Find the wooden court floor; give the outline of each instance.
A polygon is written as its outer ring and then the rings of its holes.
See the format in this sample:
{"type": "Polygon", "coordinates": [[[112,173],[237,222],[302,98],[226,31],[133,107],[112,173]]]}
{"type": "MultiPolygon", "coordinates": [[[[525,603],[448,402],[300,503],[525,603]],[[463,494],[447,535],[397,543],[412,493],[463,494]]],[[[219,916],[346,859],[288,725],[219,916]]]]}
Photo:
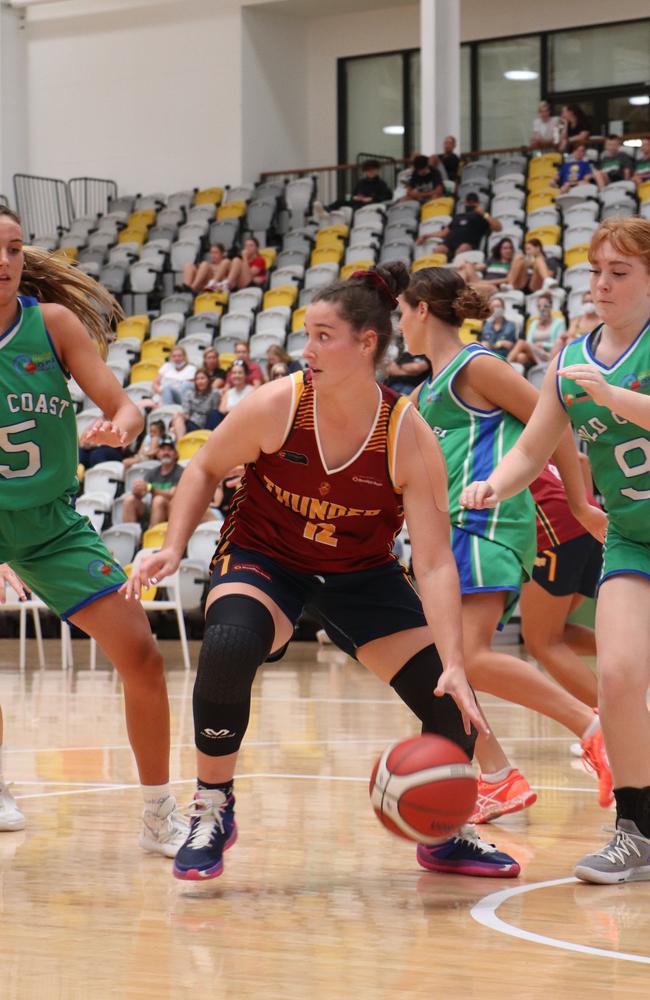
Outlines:
{"type": "MultiPolygon", "coordinates": [[[[520,859],[524,871],[518,880],[494,880],[430,874],[418,868],[411,845],[388,834],[375,819],[368,801],[367,781],[374,759],[389,742],[416,730],[413,720],[389,690],[336,650],[295,643],[284,660],[260,671],[236,789],[240,836],[220,879],[198,886],[173,880],[167,860],[143,854],[137,844],[141,799],[124,728],[120,688],[102,660],[94,674],[85,667],[87,643],[75,643],[77,668],[61,673],[58,642],[48,641],[48,669],[17,672],[17,643],[3,639],[0,645],[0,697],[6,721],[5,774],[29,820],[25,832],[0,834],[0,999],[79,1000],[114,997],[168,1000],[194,996],[222,1000],[401,1000],[650,997],[650,883],[608,888],[579,884],[571,877],[572,863],[585,852],[603,844],[614,816],[597,808],[595,781],[569,753],[570,734],[527,711],[489,698],[482,699],[493,727],[540,795],[530,813],[483,828],[484,835],[520,859]]],[[[183,672],[177,644],[164,643],[172,710],[172,779],[180,802],[192,798],[194,772],[191,707],[192,676],[183,672]]]]}

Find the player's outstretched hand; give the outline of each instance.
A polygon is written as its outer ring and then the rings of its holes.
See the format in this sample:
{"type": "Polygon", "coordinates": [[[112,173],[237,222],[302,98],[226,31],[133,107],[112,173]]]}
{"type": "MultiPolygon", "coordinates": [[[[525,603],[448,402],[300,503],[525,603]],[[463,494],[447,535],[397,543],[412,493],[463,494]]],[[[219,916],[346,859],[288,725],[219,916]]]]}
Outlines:
{"type": "Polygon", "coordinates": [[[141,591],[156,584],[175,572],[178,568],[180,559],[175,550],[168,548],[163,548],[158,551],[143,557],[139,562],[137,568],[119,590],[124,593],[127,600],[131,598],[139,600],[141,595],[141,591]]]}
{"type": "Polygon", "coordinates": [[[591,504],[587,504],[583,507],[573,512],[575,517],[586,530],[596,539],[603,544],[606,538],[608,522],[607,516],[602,509],[591,504]]]}
{"type": "Polygon", "coordinates": [[[126,446],[128,439],[127,431],[121,428],[112,421],[102,418],[98,418],[86,431],[81,437],[80,443],[83,447],[87,447],[99,445],[105,445],[120,448],[126,446]]]}
{"type": "Polygon", "coordinates": [[[574,364],[558,370],[557,375],[573,380],[590,396],[597,405],[602,405],[611,408],[613,400],[612,393],[612,387],[607,383],[602,374],[595,366],[587,364],[574,364]]]}
{"type": "Polygon", "coordinates": [[[492,487],[488,481],[477,481],[464,488],[461,493],[460,498],[460,506],[470,509],[479,509],[496,507],[499,501],[497,496],[492,487]]]}
{"type": "Polygon", "coordinates": [[[8,564],[2,563],[0,566],[0,603],[4,603],[6,599],[6,584],[10,585],[16,593],[20,601],[28,600],[28,590],[23,582],[11,568],[8,564]]]}
{"type": "Polygon", "coordinates": [[[486,737],[490,735],[489,728],[476,701],[474,694],[467,680],[464,670],[460,667],[454,667],[448,666],[443,669],[434,692],[436,697],[441,697],[447,694],[453,698],[462,715],[465,732],[470,735],[472,723],[478,731],[486,737]]]}

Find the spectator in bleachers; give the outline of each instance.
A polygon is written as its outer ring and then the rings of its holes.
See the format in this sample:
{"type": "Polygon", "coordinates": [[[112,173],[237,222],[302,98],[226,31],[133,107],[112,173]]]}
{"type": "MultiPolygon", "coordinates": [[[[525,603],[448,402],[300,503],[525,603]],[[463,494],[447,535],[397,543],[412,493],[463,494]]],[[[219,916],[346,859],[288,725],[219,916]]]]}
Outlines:
{"type": "Polygon", "coordinates": [[[209,251],[209,261],[202,261],[197,265],[190,263],[186,264],[183,270],[183,286],[195,294],[205,290],[213,290],[217,288],[227,275],[230,267],[230,262],[227,257],[225,249],[222,243],[211,244],[209,251]]]}
{"type": "Polygon", "coordinates": [[[492,218],[483,208],[480,204],[478,195],[470,191],[465,198],[465,211],[454,215],[449,225],[438,230],[419,237],[417,242],[420,243],[432,237],[440,238],[442,242],[436,248],[436,252],[445,253],[452,260],[456,253],[478,249],[482,241],[489,232],[496,232],[502,230],[502,223],[497,219],[492,218]]]}
{"type": "Polygon", "coordinates": [[[406,350],[403,343],[402,348],[395,359],[388,361],[385,365],[386,377],[384,381],[388,387],[403,395],[409,395],[431,372],[431,367],[426,355],[413,355],[406,350]]]}
{"type": "Polygon", "coordinates": [[[250,358],[248,342],[240,341],[235,344],[235,358],[233,364],[227,373],[225,383],[226,388],[234,384],[232,375],[234,366],[237,361],[245,361],[247,368],[247,375],[246,382],[254,388],[259,387],[265,380],[261,366],[250,358]]]}
{"type": "Polygon", "coordinates": [[[220,285],[230,291],[243,289],[252,286],[263,287],[266,281],[267,273],[266,261],[259,251],[259,242],[254,236],[250,236],[245,239],[241,252],[230,261],[227,274],[220,285]]]}
{"type": "Polygon", "coordinates": [[[152,420],[147,431],[142,436],[139,446],[134,453],[123,458],[123,465],[127,468],[142,461],[151,460],[156,458],[161,439],[166,435],[166,430],[164,421],[160,420],[152,420]]]}
{"type": "Polygon", "coordinates": [[[345,198],[332,202],[324,208],[320,202],[314,201],[313,208],[314,214],[321,219],[326,218],[328,213],[345,206],[350,206],[355,210],[369,204],[376,204],[390,201],[393,196],[392,190],[380,175],[380,164],[378,160],[368,159],[361,164],[362,177],[358,180],[351,194],[345,198]]]}
{"type": "Polygon", "coordinates": [[[527,294],[531,294],[551,285],[556,282],[556,276],[559,270],[559,263],[554,257],[545,255],[544,247],[540,240],[535,237],[526,241],[523,252],[518,252],[514,257],[510,283],[514,289],[523,291],[527,294]]]}
{"type": "Polygon", "coordinates": [[[213,389],[220,389],[225,385],[226,370],[221,367],[219,353],[214,347],[208,347],[203,354],[203,367],[210,377],[213,389]]]}
{"type": "Polygon", "coordinates": [[[565,331],[566,325],[563,317],[554,317],[552,297],[546,294],[541,294],[538,299],[539,316],[532,319],[529,324],[525,340],[518,340],[508,355],[507,361],[522,365],[526,369],[533,365],[548,362],[551,356],[552,350],[559,336],[565,331]]]}
{"type": "Polygon", "coordinates": [[[276,363],[271,367],[269,375],[269,381],[273,381],[286,376],[290,374],[287,365],[280,363],[276,363]]]}
{"type": "Polygon", "coordinates": [[[635,163],[635,171],[633,175],[633,179],[637,187],[650,179],[650,138],[644,138],[641,142],[641,146],[639,156],[635,163]]]}
{"type": "Polygon", "coordinates": [[[477,341],[501,357],[506,358],[517,341],[517,330],[515,324],[505,317],[505,302],[498,296],[493,296],[490,301],[491,315],[484,323],[477,341]]]}
{"type": "Polygon", "coordinates": [[[248,363],[242,359],[238,359],[234,361],[228,374],[229,383],[223,391],[219,407],[219,412],[225,416],[243,399],[254,391],[254,387],[246,381],[250,374],[248,363]]]}
{"type": "Polygon", "coordinates": [[[443,179],[439,170],[431,167],[426,156],[417,154],[412,161],[413,170],[406,181],[406,194],[402,197],[401,201],[414,200],[422,203],[440,196],[444,193],[443,179]]]}
{"type": "Polygon", "coordinates": [[[552,186],[559,187],[561,192],[565,193],[577,185],[584,183],[593,183],[595,178],[592,166],[586,156],[586,146],[581,143],[575,146],[573,153],[569,159],[560,164],[556,178],[551,182],[552,186]]]}
{"type": "Polygon", "coordinates": [[[621,149],[622,141],[620,136],[612,134],[607,136],[597,170],[594,171],[594,178],[599,188],[604,188],[607,184],[623,180],[631,179],[634,172],[634,160],[621,149]]]}
{"type": "Polygon", "coordinates": [[[528,147],[535,150],[552,150],[558,148],[561,136],[561,121],[559,117],[551,115],[551,106],[548,101],[542,100],[538,107],[538,114],[533,121],[532,132],[528,147]]]}
{"type": "Polygon", "coordinates": [[[200,367],[195,373],[192,389],[186,395],[183,401],[183,412],[175,414],[172,419],[172,430],[177,440],[184,436],[187,432],[206,429],[211,430],[220,422],[221,415],[218,411],[221,395],[219,391],[213,389],[208,371],[200,367]]]}
{"type": "Polygon", "coordinates": [[[272,367],[282,364],[286,367],[288,373],[293,373],[301,370],[302,368],[299,361],[292,358],[290,354],[285,349],[278,345],[274,344],[267,349],[267,370],[268,380],[271,380],[272,367]]]}
{"type": "Polygon", "coordinates": [[[152,390],[154,394],[159,396],[161,401],[164,405],[177,404],[182,404],[186,393],[190,391],[197,367],[189,363],[185,349],[179,345],[175,345],[171,350],[168,361],[163,363],[159,370],[157,375],[152,384],[152,390]]]}
{"type": "Polygon", "coordinates": [[[456,146],[456,137],[449,135],[443,139],[443,152],[440,154],[439,159],[447,175],[447,179],[455,183],[458,179],[460,160],[458,156],[454,151],[456,146]]]}
{"type": "Polygon", "coordinates": [[[174,439],[168,435],[161,439],[157,452],[158,466],[145,472],[143,478],[134,481],[131,492],[125,495],[123,505],[123,521],[133,523],[143,523],[147,510],[146,497],[151,496],[151,503],[149,515],[149,527],[168,521],[170,508],[177,485],[184,469],[178,464],[178,456],[174,439]]]}
{"type": "Polygon", "coordinates": [[[591,292],[587,290],[582,297],[582,308],[580,313],[571,322],[567,330],[559,335],[554,345],[550,356],[553,357],[561,351],[565,345],[572,340],[585,334],[593,330],[598,321],[596,308],[591,292]]]}
{"type": "Polygon", "coordinates": [[[560,118],[560,134],[559,149],[563,152],[571,152],[577,144],[587,144],[590,136],[590,121],[580,106],[576,104],[567,104],[562,107],[560,118]]]}
{"type": "Polygon", "coordinates": [[[454,266],[468,284],[478,285],[491,294],[503,285],[513,287],[517,274],[514,266],[515,256],[515,246],[511,238],[506,236],[497,242],[493,247],[491,255],[486,265],[475,264],[468,261],[454,262],[454,266]]]}

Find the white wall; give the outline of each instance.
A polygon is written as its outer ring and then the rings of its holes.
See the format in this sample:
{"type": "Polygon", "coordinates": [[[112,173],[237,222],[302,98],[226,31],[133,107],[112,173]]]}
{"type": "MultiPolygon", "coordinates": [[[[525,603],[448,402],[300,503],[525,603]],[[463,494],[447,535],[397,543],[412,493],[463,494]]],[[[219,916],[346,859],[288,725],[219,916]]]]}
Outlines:
{"type": "Polygon", "coordinates": [[[3,6],[0,10],[0,192],[8,197],[13,205],[13,174],[25,170],[27,163],[27,123],[26,54],[25,34],[22,15],[3,6]]]}
{"type": "Polygon", "coordinates": [[[264,8],[255,7],[242,10],[242,170],[245,180],[256,180],[263,170],[285,169],[293,165],[305,164],[308,156],[308,113],[306,89],[304,85],[307,58],[305,41],[307,21],[302,18],[290,18],[264,8]]]}
{"type": "Polygon", "coordinates": [[[27,74],[29,98],[29,172],[66,179],[72,176],[95,176],[116,179],[121,192],[164,190],[240,181],[241,168],[241,49],[239,4],[219,3],[217,11],[211,0],[189,3],[183,0],[85,15],[48,17],[48,7],[40,8],[38,19],[29,20],[27,74]]]}
{"type": "Polygon", "coordinates": [[[525,2],[517,4],[508,0],[461,0],[461,41],[469,41],[539,31],[547,31],[570,27],[586,27],[594,24],[650,17],[649,0],[620,0],[615,4],[608,0],[543,0],[539,3],[525,2]]]}

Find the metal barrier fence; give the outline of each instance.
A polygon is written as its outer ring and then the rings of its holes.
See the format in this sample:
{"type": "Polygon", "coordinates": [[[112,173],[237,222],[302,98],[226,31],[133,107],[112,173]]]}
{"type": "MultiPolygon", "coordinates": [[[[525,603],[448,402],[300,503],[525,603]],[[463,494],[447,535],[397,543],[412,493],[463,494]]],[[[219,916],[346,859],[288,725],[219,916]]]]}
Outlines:
{"type": "Polygon", "coordinates": [[[9,207],[9,202],[8,198],[4,195],[0,194],[0,205],[4,206],[5,207],[9,207]]]}
{"type": "Polygon", "coordinates": [[[74,218],[85,216],[92,216],[107,213],[109,202],[117,197],[118,189],[115,180],[89,177],[78,177],[68,180],[68,190],[74,218]]]}
{"type": "Polygon", "coordinates": [[[17,209],[21,217],[24,232],[28,240],[46,236],[56,236],[60,231],[69,229],[73,218],[73,212],[67,185],[63,180],[24,174],[14,174],[14,186],[17,209]]]}

